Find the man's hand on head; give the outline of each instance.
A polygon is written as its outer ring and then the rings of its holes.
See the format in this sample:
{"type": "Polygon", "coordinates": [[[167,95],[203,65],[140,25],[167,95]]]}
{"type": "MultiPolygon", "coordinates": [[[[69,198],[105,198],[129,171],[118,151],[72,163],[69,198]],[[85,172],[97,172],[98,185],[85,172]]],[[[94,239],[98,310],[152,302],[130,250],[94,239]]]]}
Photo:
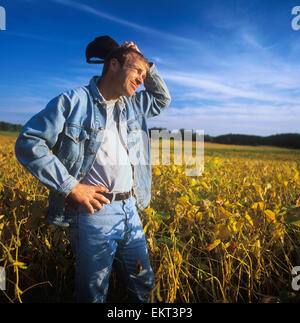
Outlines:
{"type": "MultiPolygon", "coordinates": [[[[125,41],[121,46],[123,47],[130,48],[130,47],[137,51],[138,52],[142,55],[143,55],[139,49],[136,44],[131,41],[129,42],[125,41]]],[[[147,69],[147,73],[150,67],[151,67],[153,63],[148,63],[147,69]]]]}
{"type": "Polygon", "coordinates": [[[71,206],[78,207],[79,205],[83,205],[87,208],[89,212],[93,214],[94,212],[94,208],[101,210],[102,208],[101,202],[102,202],[109,205],[110,201],[100,193],[103,192],[107,192],[109,191],[106,187],[102,186],[92,186],[79,183],[78,183],[69,194],[67,197],[67,201],[71,206]]]}
{"type": "Polygon", "coordinates": [[[121,46],[124,47],[131,47],[140,53],[141,53],[136,44],[135,45],[132,41],[128,42],[125,41],[121,46]]]}

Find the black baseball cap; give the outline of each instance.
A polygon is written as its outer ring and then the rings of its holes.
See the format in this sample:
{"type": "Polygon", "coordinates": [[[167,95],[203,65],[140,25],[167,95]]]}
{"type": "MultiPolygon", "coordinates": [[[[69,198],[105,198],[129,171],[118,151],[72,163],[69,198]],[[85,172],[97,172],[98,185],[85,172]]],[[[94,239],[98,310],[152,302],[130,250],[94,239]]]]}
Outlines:
{"type": "Polygon", "coordinates": [[[110,53],[114,50],[120,47],[118,43],[110,37],[108,36],[101,36],[96,38],[90,43],[89,43],[86,49],[86,59],[87,63],[94,64],[100,64],[104,63],[104,60],[108,55],[110,53]],[[93,58],[97,58],[102,60],[91,60],[93,58]]]}

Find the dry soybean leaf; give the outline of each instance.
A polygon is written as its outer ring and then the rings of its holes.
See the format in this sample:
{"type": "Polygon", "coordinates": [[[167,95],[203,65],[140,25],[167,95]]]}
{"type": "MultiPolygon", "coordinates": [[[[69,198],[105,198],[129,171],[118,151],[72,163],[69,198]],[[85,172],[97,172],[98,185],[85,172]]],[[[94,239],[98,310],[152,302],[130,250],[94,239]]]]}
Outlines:
{"type": "Polygon", "coordinates": [[[209,252],[210,251],[212,250],[219,245],[221,241],[220,239],[216,239],[213,243],[209,244],[206,248],[209,252]]]}
{"type": "Polygon", "coordinates": [[[253,228],[254,226],[252,219],[246,211],[245,217],[249,223],[250,223],[253,228]]]}
{"type": "Polygon", "coordinates": [[[276,220],[275,213],[272,211],[267,209],[267,210],[264,211],[266,216],[266,218],[269,223],[276,220]]]}

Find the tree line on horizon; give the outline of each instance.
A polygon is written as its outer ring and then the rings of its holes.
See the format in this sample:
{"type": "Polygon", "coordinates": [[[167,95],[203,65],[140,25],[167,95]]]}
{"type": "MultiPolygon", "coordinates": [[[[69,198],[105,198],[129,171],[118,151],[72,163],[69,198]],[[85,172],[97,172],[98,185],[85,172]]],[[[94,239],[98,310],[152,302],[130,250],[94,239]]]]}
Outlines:
{"type": "MultiPolygon", "coordinates": [[[[208,142],[224,144],[239,145],[262,146],[262,145],[289,148],[300,149],[300,133],[288,133],[278,134],[267,136],[248,135],[242,134],[231,134],[227,134],[216,136],[212,136],[204,134],[204,141],[208,142]]],[[[0,131],[5,131],[20,132],[23,126],[24,125],[18,124],[14,124],[2,121],[0,121],[0,131]]],[[[151,130],[165,131],[172,137],[176,140],[175,131],[172,131],[165,128],[158,127],[150,128],[150,137],[151,135],[151,130]]],[[[197,135],[195,131],[191,130],[186,130],[182,128],[176,131],[180,133],[179,138],[183,139],[186,131],[192,131],[192,140],[195,141],[197,135]]]]}
{"type": "MultiPolygon", "coordinates": [[[[226,134],[217,136],[212,136],[204,134],[204,142],[209,142],[222,144],[237,145],[260,146],[273,146],[287,148],[300,149],[300,133],[285,133],[266,136],[251,135],[241,134],[234,134],[230,133],[226,134]]],[[[184,139],[184,133],[188,131],[192,132],[192,140],[196,142],[196,137],[197,135],[195,131],[191,130],[180,129],[175,131],[171,131],[165,128],[155,127],[150,129],[150,133],[151,135],[151,130],[166,131],[168,132],[171,138],[175,134],[179,132],[180,134],[179,138],[184,139]]],[[[174,136],[175,141],[177,136],[174,136]]]]}
{"type": "Polygon", "coordinates": [[[0,131],[5,131],[20,132],[23,127],[23,125],[19,124],[14,124],[2,121],[0,121],[0,131]]]}

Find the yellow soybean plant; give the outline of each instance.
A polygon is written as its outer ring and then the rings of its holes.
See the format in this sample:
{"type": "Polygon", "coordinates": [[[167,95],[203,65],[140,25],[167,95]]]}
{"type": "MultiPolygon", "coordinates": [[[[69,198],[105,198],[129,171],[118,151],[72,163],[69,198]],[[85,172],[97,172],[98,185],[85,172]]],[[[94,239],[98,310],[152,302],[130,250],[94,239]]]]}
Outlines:
{"type": "MultiPolygon", "coordinates": [[[[159,301],[168,303],[183,302],[280,302],[293,301],[299,297],[291,288],[291,269],[300,264],[300,151],[281,148],[235,146],[205,143],[205,160],[203,173],[196,177],[187,176],[185,165],[159,165],[153,167],[152,199],[150,205],[140,214],[147,240],[151,261],[156,277],[156,284],[149,301],[155,298],[159,301]]],[[[0,302],[75,302],[74,287],[74,261],[69,242],[68,231],[47,224],[45,220],[48,191],[17,162],[14,153],[15,137],[0,136],[0,266],[6,270],[6,290],[0,290],[0,302]]],[[[108,300],[116,303],[126,301],[126,296],[120,296],[123,289],[113,271],[108,300]]]]}

